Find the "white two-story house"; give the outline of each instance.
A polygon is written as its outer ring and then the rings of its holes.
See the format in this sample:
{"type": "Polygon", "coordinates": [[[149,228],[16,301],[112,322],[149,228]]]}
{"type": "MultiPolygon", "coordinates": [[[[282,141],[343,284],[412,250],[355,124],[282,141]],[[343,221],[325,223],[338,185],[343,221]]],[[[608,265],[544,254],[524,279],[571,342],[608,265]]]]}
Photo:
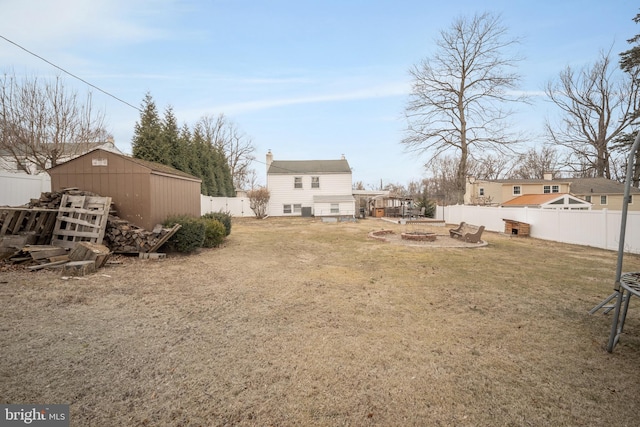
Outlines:
{"type": "Polygon", "coordinates": [[[350,166],[344,156],[338,160],[274,160],[270,150],[266,156],[267,180],[267,188],[270,193],[270,198],[268,212],[268,216],[355,216],[355,200],[352,194],[352,174],[350,166]]]}

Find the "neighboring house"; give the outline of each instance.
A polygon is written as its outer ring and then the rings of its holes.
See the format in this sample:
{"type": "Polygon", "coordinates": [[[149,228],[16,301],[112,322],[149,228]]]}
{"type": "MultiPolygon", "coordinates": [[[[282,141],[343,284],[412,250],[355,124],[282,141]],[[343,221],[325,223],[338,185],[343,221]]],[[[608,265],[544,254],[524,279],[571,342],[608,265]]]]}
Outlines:
{"type": "MultiPolygon", "coordinates": [[[[58,165],[93,150],[97,149],[101,149],[119,154],[124,154],[116,146],[112,138],[110,138],[103,142],[87,143],[78,144],[74,143],[67,143],[63,145],[64,153],[58,158],[58,165]]],[[[26,158],[17,159],[10,153],[4,150],[0,150],[0,170],[16,173],[26,173],[23,169],[25,166],[30,172],[30,174],[38,174],[44,171],[39,166],[26,158]]],[[[50,162],[47,162],[47,168],[51,167],[50,162]]]]}
{"type": "MultiPolygon", "coordinates": [[[[603,178],[583,178],[572,180],[570,189],[570,193],[588,202],[592,203],[594,209],[599,209],[622,210],[623,199],[624,197],[625,184],[603,178]]],[[[640,211],[640,189],[631,186],[630,191],[631,200],[627,207],[629,211],[640,211]]]]}
{"type": "Polygon", "coordinates": [[[356,216],[355,200],[352,194],[352,174],[350,166],[344,156],[339,160],[304,160],[282,161],[274,160],[270,150],[266,156],[267,178],[267,188],[270,193],[270,198],[268,212],[268,216],[356,216]]]}
{"type": "MultiPolygon", "coordinates": [[[[544,179],[511,179],[489,180],[477,180],[472,177],[467,180],[464,200],[464,204],[476,205],[501,206],[518,197],[528,195],[562,195],[567,194],[590,203],[592,209],[602,209],[621,210],[625,184],[603,178],[568,178],[552,179],[551,174],[545,174],[544,179]]],[[[640,211],[640,189],[631,188],[631,202],[628,206],[629,210],[640,211]]]]}

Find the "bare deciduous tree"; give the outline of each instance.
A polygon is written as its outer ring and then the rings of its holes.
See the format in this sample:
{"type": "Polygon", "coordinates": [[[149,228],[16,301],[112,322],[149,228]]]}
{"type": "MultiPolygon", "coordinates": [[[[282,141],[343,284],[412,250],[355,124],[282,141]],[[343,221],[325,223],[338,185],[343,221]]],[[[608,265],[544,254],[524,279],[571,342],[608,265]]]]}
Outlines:
{"type": "Polygon", "coordinates": [[[458,159],[454,189],[457,200],[462,201],[468,169],[468,163],[474,149],[480,153],[487,150],[503,151],[519,140],[509,133],[506,121],[513,112],[505,106],[513,102],[524,101],[524,97],[515,94],[512,90],[516,88],[521,77],[513,70],[520,59],[509,51],[517,46],[518,40],[507,36],[507,30],[501,23],[500,17],[485,13],[468,19],[461,18],[455,21],[450,29],[441,32],[440,37],[436,42],[438,49],[432,57],[425,59],[410,70],[413,80],[412,92],[405,113],[408,122],[407,135],[401,142],[408,150],[426,153],[432,161],[447,152],[455,151],[458,159]]]}
{"type": "Polygon", "coordinates": [[[509,174],[509,178],[516,179],[543,179],[545,173],[550,173],[554,175],[558,173],[560,161],[558,151],[553,147],[544,144],[540,149],[532,148],[525,153],[519,156],[514,167],[513,171],[509,174]]]}
{"type": "Polygon", "coordinates": [[[472,176],[479,179],[488,180],[494,180],[499,179],[508,174],[509,170],[513,167],[512,162],[512,158],[509,156],[501,156],[489,154],[478,160],[474,159],[469,161],[468,168],[468,176],[472,176]]]}
{"type": "Polygon", "coordinates": [[[546,94],[562,113],[562,123],[557,126],[547,120],[545,127],[549,140],[559,146],[566,147],[571,153],[566,165],[580,175],[590,175],[611,179],[611,145],[633,122],[638,116],[640,101],[638,90],[640,82],[633,74],[621,73],[612,66],[609,52],[601,52],[600,58],[591,67],[587,67],[578,72],[569,67],[560,73],[558,80],[549,82],[545,89],[546,94]]]}
{"type": "Polygon", "coordinates": [[[255,147],[250,137],[243,133],[234,122],[230,121],[223,113],[215,117],[210,115],[202,117],[199,122],[202,127],[206,141],[222,150],[226,157],[230,168],[233,180],[234,188],[243,188],[250,183],[250,168],[251,162],[256,159],[253,154],[255,147]]]}
{"type": "Polygon", "coordinates": [[[427,193],[435,198],[444,205],[454,204],[459,203],[458,195],[457,182],[459,164],[458,160],[450,156],[441,156],[426,165],[428,177],[424,181],[427,193]]]}
{"type": "Polygon", "coordinates": [[[55,166],[61,161],[78,155],[86,151],[91,143],[104,142],[109,136],[104,127],[104,115],[93,110],[90,92],[83,102],[77,93],[66,88],[61,77],[50,80],[26,77],[20,80],[16,76],[4,73],[0,79],[0,148],[12,158],[25,173],[36,173],[31,164],[39,171],[55,166]]]}

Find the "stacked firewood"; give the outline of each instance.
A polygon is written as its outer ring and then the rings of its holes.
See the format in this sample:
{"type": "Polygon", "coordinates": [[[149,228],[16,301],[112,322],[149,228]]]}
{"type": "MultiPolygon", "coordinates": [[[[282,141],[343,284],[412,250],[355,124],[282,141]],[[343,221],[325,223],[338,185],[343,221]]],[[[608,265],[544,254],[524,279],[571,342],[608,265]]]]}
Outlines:
{"type": "Polygon", "coordinates": [[[76,188],[67,188],[60,191],[48,192],[43,192],[39,199],[31,199],[28,205],[29,208],[34,208],[57,209],[60,207],[62,196],[65,194],[71,195],[90,196],[98,196],[97,194],[87,191],[80,190],[76,188]]]}
{"type": "Polygon", "coordinates": [[[115,216],[110,215],[108,220],[103,243],[116,253],[141,253],[154,252],[158,249],[177,231],[177,227],[171,228],[164,228],[158,224],[152,231],[145,230],[115,216]]]}

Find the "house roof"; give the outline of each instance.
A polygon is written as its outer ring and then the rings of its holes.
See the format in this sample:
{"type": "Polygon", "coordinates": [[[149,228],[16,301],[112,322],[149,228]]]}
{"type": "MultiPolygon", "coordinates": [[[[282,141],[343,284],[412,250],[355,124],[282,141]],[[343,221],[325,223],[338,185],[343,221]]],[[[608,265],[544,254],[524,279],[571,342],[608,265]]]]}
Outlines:
{"type": "Polygon", "coordinates": [[[112,155],[124,158],[129,161],[149,169],[154,172],[195,180],[201,182],[201,179],[197,177],[169,166],[162,164],[148,161],[117,153],[99,148],[97,148],[66,162],[49,169],[50,170],[63,165],[69,162],[74,161],[79,158],[95,154],[95,153],[100,152],[108,153],[112,155]]]}
{"type": "MultiPolygon", "coordinates": [[[[112,141],[108,140],[109,141],[97,142],[75,143],[70,142],[57,144],[59,145],[56,146],[62,150],[60,156],[63,157],[75,157],[97,149],[101,149],[119,154],[123,154],[112,141]]],[[[8,149],[0,149],[0,156],[5,157],[13,155],[8,149]]],[[[48,145],[54,145],[52,144],[43,144],[46,149],[48,145]]]]}
{"type": "Polygon", "coordinates": [[[341,159],[339,160],[305,160],[281,161],[273,160],[268,169],[267,174],[309,174],[313,173],[324,174],[347,173],[351,174],[351,169],[346,159],[341,159]]]}
{"type": "MultiPolygon", "coordinates": [[[[578,178],[571,180],[570,190],[572,194],[584,195],[595,194],[624,194],[626,184],[604,178],[578,178]]],[[[640,190],[634,187],[631,187],[630,192],[633,194],[640,194],[640,190]]]]}
{"type": "Polygon", "coordinates": [[[573,179],[566,179],[562,178],[560,179],[555,179],[551,180],[547,179],[507,179],[485,180],[477,180],[480,182],[494,182],[504,184],[569,184],[573,179]]]}
{"type": "Polygon", "coordinates": [[[516,197],[502,204],[505,207],[522,207],[526,206],[535,207],[558,207],[568,205],[589,207],[592,204],[568,194],[558,193],[553,193],[551,194],[529,194],[516,197]]]}

